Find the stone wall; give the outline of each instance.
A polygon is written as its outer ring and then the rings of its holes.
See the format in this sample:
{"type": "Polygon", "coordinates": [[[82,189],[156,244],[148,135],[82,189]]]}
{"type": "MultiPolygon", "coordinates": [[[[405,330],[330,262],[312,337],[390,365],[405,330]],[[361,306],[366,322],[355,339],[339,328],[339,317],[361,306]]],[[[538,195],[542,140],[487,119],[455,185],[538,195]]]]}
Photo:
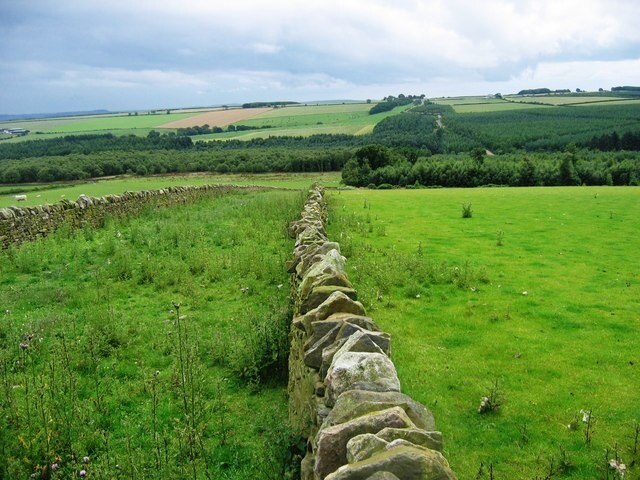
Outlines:
{"type": "Polygon", "coordinates": [[[291,350],[289,362],[289,409],[291,425],[308,440],[307,453],[302,462],[302,480],[431,480],[456,478],[442,454],[442,434],[436,430],[433,415],[423,406],[400,391],[400,383],[393,363],[390,359],[390,336],[380,330],[376,324],[366,313],[345,273],[345,259],[340,253],[339,244],[328,240],[325,229],[327,214],[322,187],[314,186],[304,207],[301,219],[290,224],[289,231],[296,240],[293,259],[289,265],[295,309],[291,332],[291,350]]]}
{"type": "Polygon", "coordinates": [[[243,189],[257,189],[263,187],[241,187],[225,185],[205,185],[203,186],[180,186],[136,192],[126,192],[120,195],[109,195],[97,198],[81,195],[77,201],[64,200],[52,205],[42,205],[31,207],[12,207],[0,209],[0,245],[5,248],[46,236],[63,225],[67,225],[74,229],[86,226],[98,227],[103,225],[107,216],[126,216],[139,214],[143,209],[188,203],[200,198],[218,196],[234,190],[243,189]]]}

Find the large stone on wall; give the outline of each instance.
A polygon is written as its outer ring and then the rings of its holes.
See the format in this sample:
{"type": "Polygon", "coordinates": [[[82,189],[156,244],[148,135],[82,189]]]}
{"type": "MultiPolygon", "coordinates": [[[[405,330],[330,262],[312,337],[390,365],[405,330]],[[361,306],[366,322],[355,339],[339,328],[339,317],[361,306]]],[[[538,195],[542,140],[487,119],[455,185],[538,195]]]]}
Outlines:
{"type": "Polygon", "coordinates": [[[400,385],[394,365],[388,357],[382,353],[356,352],[347,352],[339,356],[335,356],[332,364],[327,373],[325,380],[326,387],[325,402],[329,407],[333,406],[338,396],[345,391],[364,386],[362,389],[380,391],[400,391],[400,385]]]}
{"type": "Polygon", "coordinates": [[[321,243],[312,245],[300,255],[301,272],[305,272],[310,266],[318,261],[331,250],[336,250],[340,254],[340,245],[336,242],[325,241],[321,243]]]}
{"type": "MultiPolygon", "coordinates": [[[[321,323],[319,324],[326,323],[328,327],[330,325],[335,325],[326,334],[316,341],[305,351],[304,362],[308,366],[319,370],[322,363],[322,356],[324,349],[332,345],[335,341],[337,334],[340,329],[341,325],[339,322],[314,322],[314,324],[321,323]]],[[[313,335],[317,335],[315,331],[313,335]]]]}
{"type": "Polygon", "coordinates": [[[306,282],[304,289],[301,288],[298,290],[299,296],[303,300],[307,298],[315,288],[323,286],[338,286],[342,287],[353,288],[351,283],[343,272],[331,272],[327,273],[324,273],[317,277],[311,282],[306,282]]]}
{"type": "Polygon", "coordinates": [[[411,429],[409,428],[403,429],[388,427],[377,433],[377,436],[389,442],[393,442],[397,440],[403,440],[419,446],[438,451],[442,451],[443,447],[443,441],[441,432],[435,431],[427,431],[419,429],[411,429]]]}
{"type": "Polygon", "coordinates": [[[312,335],[313,331],[311,326],[312,322],[323,320],[336,313],[348,313],[361,316],[365,315],[365,309],[361,303],[353,300],[342,292],[336,291],[329,296],[324,302],[314,309],[310,310],[299,319],[308,335],[312,335]]]}
{"type": "MultiPolygon", "coordinates": [[[[326,320],[312,323],[313,334],[309,338],[305,344],[305,363],[309,366],[321,370],[323,376],[325,376],[332,361],[334,355],[346,341],[350,337],[357,332],[367,333],[386,355],[389,353],[389,348],[390,338],[388,334],[363,328],[359,325],[346,321],[341,318],[347,318],[352,321],[374,328],[377,328],[371,319],[367,317],[344,314],[337,314],[330,317],[326,320]],[[333,345],[335,341],[341,341],[339,344],[333,345]],[[324,350],[330,348],[325,356],[324,350]],[[324,363],[327,368],[321,368],[324,363]],[[336,317],[339,320],[331,320],[336,317]]],[[[351,351],[377,351],[375,350],[357,350],[353,347],[351,351]]]]}
{"type": "Polygon", "coordinates": [[[298,264],[296,270],[302,281],[299,287],[299,292],[309,292],[316,281],[322,276],[344,274],[346,258],[342,256],[338,250],[332,249],[322,256],[322,259],[310,266],[306,272],[302,272],[302,264],[298,264]]]}
{"type": "MultiPolygon", "coordinates": [[[[360,390],[349,390],[341,394],[337,399],[334,407],[326,419],[324,426],[330,426],[343,423],[364,414],[396,406],[401,407],[416,426],[431,433],[439,433],[430,431],[435,430],[435,421],[432,413],[421,404],[405,394],[398,392],[379,392],[360,390]]],[[[412,441],[410,437],[394,436],[394,432],[389,431],[384,439],[390,441],[400,437],[412,441]]],[[[412,442],[426,446],[430,446],[420,442],[412,442]]]]}
{"type": "Polygon", "coordinates": [[[339,466],[347,464],[347,444],[352,437],[367,433],[375,433],[389,426],[400,428],[414,428],[414,425],[401,407],[394,407],[386,410],[371,413],[341,424],[319,430],[316,440],[317,447],[316,454],[315,471],[320,480],[324,479],[329,473],[334,472],[339,466]]]}
{"type": "Polygon", "coordinates": [[[397,476],[390,472],[386,471],[381,471],[375,473],[366,479],[369,480],[400,480],[397,476]]]}
{"type": "Polygon", "coordinates": [[[455,474],[450,470],[447,460],[438,452],[407,446],[399,446],[399,447],[379,453],[363,461],[343,466],[333,473],[325,477],[328,480],[368,480],[378,472],[388,472],[403,480],[456,480],[455,474]]]}
{"type": "Polygon", "coordinates": [[[314,309],[327,299],[334,292],[339,291],[343,293],[353,300],[357,300],[357,292],[352,288],[346,286],[332,285],[328,285],[326,286],[322,286],[314,287],[308,295],[300,304],[299,311],[303,314],[310,310],[314,309]]]}
{"type": "Polygon", "coordinates": [[[347,444],[347,463],[353,463],[367,459],[374,455],[374,454],[385,450],[388,442],[371,433],[366,433],[351,438],[347,444]]]}

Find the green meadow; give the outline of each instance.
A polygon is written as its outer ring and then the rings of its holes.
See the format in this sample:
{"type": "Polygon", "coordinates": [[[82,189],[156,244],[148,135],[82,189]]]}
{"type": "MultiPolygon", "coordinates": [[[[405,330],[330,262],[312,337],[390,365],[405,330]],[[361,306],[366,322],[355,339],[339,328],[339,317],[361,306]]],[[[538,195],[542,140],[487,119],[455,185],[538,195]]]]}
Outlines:
{"type": "Polygon", "coordinates": [[[285,263],[293,244],[286,234],[286,224],[299,215],[305,195],[294,191],[236,192],[190,205],[161,209],[150,208],[134,219],[108,219],[104,228],[72,232],[64,228],[45,239],[0,252],[0,452],[0,478],[79,478],[83,469],[88,478],[284,479],[301,459],[292,457],[296,442],[287,427],[287,337],[291,315],[285,263]]]}
{"type": "Polygon", "coordinates": [[[152,114],[113,116],[94,118],[88,117],[76,122],[68,123],[50,128],[48,131],[55,133],[69,133],[95,131],[111,130],[149,128],[153,128],[169,122],[193,116],[195,113],[181,113],[163,114],[152,114]]]}
{"type": "Polygon", "coordinates": [[[445,439],[445,453],[459,479],[615,478],[606,462],[617,457],[627,465],[629,478],[637,478],[640,389],[639,361],[640,313],[640,190],[632,187],[480,188],[476,189],[360,190],[330,192],[330,237],[340,242],[348,267],[349,276],[371,316],[393,337],[392,353],[404,392],[431,408],[445,439]],[[482,397],[490,397],[492,406],[486,414],[478,412],[482,397]],[[472,217],[463,218],[463,204],[472,217]],[[589,422],[583,422],[584,412],[590,413],[589,422]]]}
{"type": "Polygon", "coordinates": [[[74,183],[36,185],[30,186],[10,186],[0,187],[0,208],[16,205],[21,206],[31,206],[47,203],[52,204],[64,199],[74,200],[83,194],[94,197],[103,196],[109,194],[118,194],[128,191],[136,191],[157,189],[170,186],[216,184],[253,185],[294,189],[307,189],[313,182],[318,181],[329,187],[338,187],[340,180],[340,172],[327,172],[323,173],[277,173],[242,175],[244,174],[224,174],[214,175],[204,174],[133,177],[120,176],[116,178],[74,183]],[[27,201],[16,202],[15,197],[19,194],[27,194],[27,201]]]}
{"type": "Polygon", "coordinates": [[[553,95],[549,95],[547,96],[521,96],[508,97],[512,101],[526,103],[542,103],[552,105],[567,105],[586,104],[608,102],[628,101],[628,99],[617,97],[595,96],[571,95],[573,96],[553,95]]]}

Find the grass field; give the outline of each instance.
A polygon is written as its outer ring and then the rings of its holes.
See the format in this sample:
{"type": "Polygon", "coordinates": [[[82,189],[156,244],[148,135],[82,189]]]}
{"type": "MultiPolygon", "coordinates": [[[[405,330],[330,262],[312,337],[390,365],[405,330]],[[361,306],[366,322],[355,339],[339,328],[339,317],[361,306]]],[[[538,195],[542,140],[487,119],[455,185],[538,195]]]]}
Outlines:
{"type": "Polygon", "coordinates": [[[325,104],[309,106],[298,106],[274,109],[247,120],[236,122],[238,124],[255,127],[270,126],[266,129],[235,132],[227,132],[220,134],[204,135],[192,137],[194,141],[201,140],[224,140],[233,139],[248,140],[254,138],[266,138],[272,136],[308,136],[316,134],[347,134],[358,135],[370,133],[375,125],[386,117],[398,114],[411,107],[410,105],[398,107],[391,111],[372,115],[367,114],[373,104],[348,103],[339,105],[325,104]]]}
{"type": "Polygon", "coordinates": [[[433,103],[452,106],[457,105],[476,104],[499,103],[505,103],[505,100],[499,98],[483,96],[471,96],[469,97],[454,97],[436,98],[430,99],[433,103]]]}
{"type": "Polygon", "coordinates": [[[476,113],[495,112],[517,110],[536,108],[549,108],[549,106],[534,104],[510,102],[502,101],[504,102],[493,102],[482,104],[469,104],[451,105],[457,113],[476,113]]]}
{"type": "Polygon", "coordinates": [[[446,456],[460,479],[488,479],[490,464],[496,479],[615,478],[606,463],[617,456],[628,466],[627,478],[637,478],[640,386],[638,341],[640,337],[640,218],[640,191],[636,188],[578,187],[570,188],[527,188],[367,191],[344,191],[330,194],[330,237],[339,241],[348,260],[348,273],[370,315],[393,337],[393,357],[404,391],[431,408],[444,435],[446,456]],[[478,414],[481,398],[495,393],[501,406],[491,413],[478,414]],[[472,218],[462,218],[462,204],[472,204],[472,218]],[[591,412],[591,424],[583,423],[581,410],[591,412]]]}
{"type": "Polygon", "coordinates": [[[538,95],[536,96],[507,96],[507,100],[481,96],[471,97],[436,98],[430,101],[439,104],[452,106],[457,113],[479,113],[522,109],[549,106],[554,106],[577,105],[583,106],[598,105],[609,105],[640,104],[640,100],[626,99],[618,97],[571,95],[538,95]]]}
{"type": "Polygon", "coordinates": [[[335,187],[339,185],[341,176],[339,172],[327,172],[325,173],[294,173],[282,174],[278,173],[245,175],[237,174],[214,175],[202,174],[153,176],[145,177],[124,177],[73,184],[25,186],[16,185],[0,187],[0,208],[16,205],[21,206],[29,206],[47,203],[52,204],[66,198],[74,201],[82,194],[96,197],[111,194],[118,194],[127,191],[136,191],[156,189],[169,186],[215,184],[256,185],[278,187],[294,189],[306,189],[317,180],[326,186],[335,187]],[[19,194],[27,194],[27,201],[16,202],[14,196],[19,194]]]}
{"type": "Polygon", "coordinates": [[[592,96],[593,97],[578,95],[567,96],[557,95],[551,95],[547,96],[519,96],[509,97],[510,101],[525,103],[542,103],[550,105],[564,105],[589,104],[607,102],[616,102],[628,100],[620,97],[592,96]]]}
{"type": "Polygon", "coordinates": [[[286,223],[299,215],[304,197],[298,192],[272,191],[234,194],[167,209],[150,209],[134,220],[109,220],[104,228],[73,233],[63,229],[47,239],[0,252],[0,389],[0,478],[79,478],[83,469],[88,478],[285,479],[291,439],[287,426],[286,374],[288,325],[290,317],[287,276],[283,265],[291,249],[291,240],[286,237],[286,223]],[[52,476],[51,465],[59,467],[52,476]]]}
{"type": "Polygon", "coordinates": [[[96,118],[87,118],[77,122],[51,128],[48,132],[63,133],[70,133],[105,130],[127,129],[150,128],[156,128],[163,124],[193,116],[193,113],[182,113],[180,114],[166,114],[119,116],[96,118]]]}

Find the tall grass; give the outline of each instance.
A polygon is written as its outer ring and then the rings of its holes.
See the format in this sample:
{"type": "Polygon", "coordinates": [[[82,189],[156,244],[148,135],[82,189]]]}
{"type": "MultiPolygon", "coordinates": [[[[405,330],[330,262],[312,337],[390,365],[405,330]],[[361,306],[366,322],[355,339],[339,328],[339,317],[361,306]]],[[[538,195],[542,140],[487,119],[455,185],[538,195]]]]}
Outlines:
{"type": "Polygon", "coordinates": [[[287,222],[299,215],[303,199],[298,192],[241,192],[191,205],[146,212],[134,220],[109,220],[103,229],[73,232],[63,229],[47,239],[3,252],[0,256],[0,452],[0,478],[113,478],[284,478],[292,464],[291,444],[296,444],[286,426],[286,400],[284,382],[288,350],[286,325],[290,317],[285,261],[292,247],[285,234],[287,222]]]}

